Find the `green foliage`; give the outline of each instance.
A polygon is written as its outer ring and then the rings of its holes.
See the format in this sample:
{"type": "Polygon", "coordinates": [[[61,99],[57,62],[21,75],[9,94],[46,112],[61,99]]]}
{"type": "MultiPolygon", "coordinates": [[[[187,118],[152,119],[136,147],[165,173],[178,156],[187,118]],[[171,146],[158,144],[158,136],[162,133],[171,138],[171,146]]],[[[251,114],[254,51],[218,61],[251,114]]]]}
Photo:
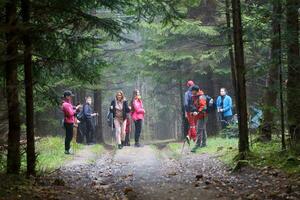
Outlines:
{"type": "Polygon", "coordinates": [[[238,124],[236,123],[232,124],[229,124],[226,128],[221,130],[219,133],[222,138],[238,138],[239,135],[238,124]]]}
{"type": "Polygon", "coordinates": [[[295,174],[299,174],[300,172],[300,157],[294,152],[290,150],[286,151],[282,151],[281,146],[281,142],[278,140],[273,140],[272,142],[266,143],[254,143],[251,150],[251,156],[249,159],[251,164],[255,166],[260,167],[268,166],[280,169],[288,173],[295,174]]]}
{"type": "Polygon", "coordinates": [[[91,151],[97,155],[101,155],[104,151],[104,146],[99,144],[96,144],[92,146],[91,151]]]}
{"type": "MultiPolygon", "coordinates": [[[[64,152],[64,139],[61,137],[45,137],[36,143],[36,149],[38,157],[37,158],[37,171],[39,172],[50,171],[58,168],[63,165],[66,161],[71,160],[73,157],[69,155],[65,155],[64,152]]],[[[75,153],[83,147],[82,145],[75,145],[75,147],[73,143],[72,148],[75,153]]]]}

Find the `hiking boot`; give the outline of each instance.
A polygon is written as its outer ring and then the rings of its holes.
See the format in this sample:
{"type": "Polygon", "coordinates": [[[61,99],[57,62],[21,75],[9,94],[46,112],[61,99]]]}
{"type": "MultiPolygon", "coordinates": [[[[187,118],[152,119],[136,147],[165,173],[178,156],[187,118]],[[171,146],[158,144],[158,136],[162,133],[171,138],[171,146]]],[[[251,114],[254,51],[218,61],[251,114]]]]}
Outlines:
{"type": "Polygon", "coordinates": [[[135,143],[135,147],[141,147],[141,144],[139,143],[135,143]]]}
{"type": "Polygon", "coordinates": [[[193,148],[191,151],[192,153],[196,153],[197,151],[197,149],[201,148],[199,147],[201,146],[197,145],[194,147],[193,148]]]}
{"type": "Polygon", "coordinates": [[[208,145],[204,144],[201,144],[201,148],[206,147],[208,145]]]}
{"type": "Polygon", "coordinates": [[[65,150],[65,154],[68,155],[70,155],[71,154],[69,150],[65,150]]]}
{"type": "Polygon", "coordinates": [[[122,149],[123,147],[123,145],[122,144],[118,144],[118,149],[122,149]]]}
{"type": "Polygon", "coordinates": [[[121,145],[124,146],[126,146],[125,141],[121,141],[121,145]]]}
{"type": "Polygon", "coordinates": [[[190,146],[190,140],[189,136],[186,136],[185,139],[188,145],[190,146]]]}

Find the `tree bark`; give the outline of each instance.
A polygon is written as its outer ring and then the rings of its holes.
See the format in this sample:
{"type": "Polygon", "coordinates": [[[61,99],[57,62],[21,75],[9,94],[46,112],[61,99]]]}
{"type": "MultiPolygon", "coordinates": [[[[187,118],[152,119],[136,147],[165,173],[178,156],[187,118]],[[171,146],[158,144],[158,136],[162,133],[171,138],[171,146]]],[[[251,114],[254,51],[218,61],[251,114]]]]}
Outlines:
{"type": "Polygon", "coordinates": [[[238,116],[239,124],[238,122],[239,130],[239,150],[242,160],[244,156],[249,150],[248,127],[247,114],[247,110],[246,87],[246,82],[245,77],[246,71],[244,61],[243,33],[242,28],[241,11],[240,0],[232,0],[232,11],[233,25],[234,35],[233,33],[234,43],[235,67],[237,83],[236,86],[236,100],[238,116]]]}
{"type": "MultiPolygon", "coordinates": [[[[35,151],[34,128],[34,116],[33,93],[33,86],[32,63],[32,43],[31,38],[28,32],[23,35],[23,42],[25,46],[24,53],[24,61],[25,83],[25,90],[26,112],[26,125],[27,147],[26,151],[27,161],[27,175],[35,175],[35,171],[36,157],[35,151]]],[[[23,21],[25,25],[30,22],[30,0],[21,0],[22,15],[23,21]]]]}
{"type": "Polygon", "coordinates": [[[287,95],[287,102],[288,120],[289,132],[292,138],[292,140],[295,144],[299,144],[300,140],[300,106],[299,102],[300,96],[300,83],[299,79],[300,75],[300,67],[299,44],[299,13],[298,15],[299,1],[297,0],[287,0],[286,3],[287,12],[286,14],[287,22],[286,20],[287,26],[287,37],[288,35],[287,44],[287,50],[288,72],[287,95]]]}
{"type": "Polygon", "coordinates": [[[99,115],[95,117],[97,117],[97,123],[98,121],[96,128],[95,126],[95,131],[97,143],[104,143],[103,131],[102,116],[102,93],[101,89],[94,91],[94,104],[95,112],[99,113],[99,115]]]}
{"type": "Polygon", "coordinates": [[[226,8],[226,23],[228,31],[227,36],[228,44],[228,49],[230,62],[232,82],[234,92],[234,96],[236,96],[236,75],[234,59],[233,53],[232,42],[232,29],[231,25],[230,10],[230,4],[229,0],[226,0],[225,4],[226,8]]]}
{"type": "Polygon", "coordinates": [[[263,114],[264,112],[261,137],[265,141],[271,141],[272,137],[272,131],[275,125],[274,117],[275,113],[274,112],[277,106],[277,99],[278,91],[277,93],[279,73],[279,69],[281,62],[281,35],[280,37],[281,26],[280,22],[282,9],[281,8],[281,4],[280,0],[273,0],[272,28],[271,49],[271,65],[269,68],[264,95],[264,109],[263,114]]]}
{"type": "MultiPolygon", "coordinates": [[[[17,50],[18,46],[17,41],[17,34],[12,28],[6,35],[6,49],[7,47],[5,64],[6,80],[6,89],[7,97],[8,113],[9,125],[8,142],[7,165],[7,173],[11,173],[15,174],[19,173],[20,169],[20,113],[19,109],[18,86],[18,81],[17,74],[18,70],[17,61],[17,50]]],[[[6,24],[9,26],[16,26],[17,18],[17,12],[16,4],[17,4],[15,0],[11,0],[6,2],[6,24]]]]}

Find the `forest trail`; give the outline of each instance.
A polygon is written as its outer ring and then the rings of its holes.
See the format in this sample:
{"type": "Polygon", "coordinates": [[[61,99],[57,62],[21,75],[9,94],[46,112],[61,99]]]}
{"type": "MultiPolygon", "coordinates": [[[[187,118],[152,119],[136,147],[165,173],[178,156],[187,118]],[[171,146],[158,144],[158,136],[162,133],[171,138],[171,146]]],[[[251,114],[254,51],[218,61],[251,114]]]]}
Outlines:
{"type": "Polygon", "coordinates": [[[179,162],[167,156],[164,151],[159,151],[151,146],[146,146],[142,148],[129,147],[117,152],[114,157],[112,167],[117,189],[118,188],[123,189],[123,191],[129,199],[215,199],[216,195],[214,190],[209,190],[198,188],[193,185],[193,181],[195,181],[195,177],[191,176],[188,176],[182,168],[179,162]]]}
{"type": "Polygon", "coordinates": [[[220,161],[217,156],[204,153],[200,154],[192,154],[187,147],[182,155],[176,154],[172,151],[165,144],[147,145],[141,148],[129,147],[125,147],[121,150],[106,150],[101,154],[97,154],[92,146],[86,146],[75,154],[72,161],[67,161],[64,166],[54,172],[39,177],[35,179],[31,187],[23,191],[18,188],[18,198],[3,198],[6,199],[41,199],[60,200],[89,199],[93,200],[104,199],[123,199],[136,200],[141,199],[146,200],[150,199],[175,200],[180,200],[184,199],[189,200],[203,200],[218,199],[222,200],[233,199],[276,199],[288,199],[295,200],[300,198],[300,177],[290,177],[277,170],[270,168],[254,169],[250,167],[243,168],[241,172],[233,172],[220,161]]]}

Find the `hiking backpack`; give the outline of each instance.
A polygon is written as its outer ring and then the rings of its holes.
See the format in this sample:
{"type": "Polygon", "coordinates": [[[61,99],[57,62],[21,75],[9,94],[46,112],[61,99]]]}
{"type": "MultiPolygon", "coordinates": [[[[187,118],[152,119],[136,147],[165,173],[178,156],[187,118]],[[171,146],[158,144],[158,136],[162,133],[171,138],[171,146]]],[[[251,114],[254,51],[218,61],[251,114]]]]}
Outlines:
{"type": "Polygon", "coordinates": [[[208,95],[204,95],[206,96],[206,105],[207,109],[206,107],[206,112],[209,113],[213,111],[215,107],[215,103],[213,99],[213,98],[208,95]],[[210,102],[212,99],[212,103],[210,102]]]}
{"type": "Polygon", "coordinates": [[[84,106],[86,105],[83,105],[82,109],[80,111],[76,116],[79,121],[84,121],[86,118],[84,112],[84,106]]]}

